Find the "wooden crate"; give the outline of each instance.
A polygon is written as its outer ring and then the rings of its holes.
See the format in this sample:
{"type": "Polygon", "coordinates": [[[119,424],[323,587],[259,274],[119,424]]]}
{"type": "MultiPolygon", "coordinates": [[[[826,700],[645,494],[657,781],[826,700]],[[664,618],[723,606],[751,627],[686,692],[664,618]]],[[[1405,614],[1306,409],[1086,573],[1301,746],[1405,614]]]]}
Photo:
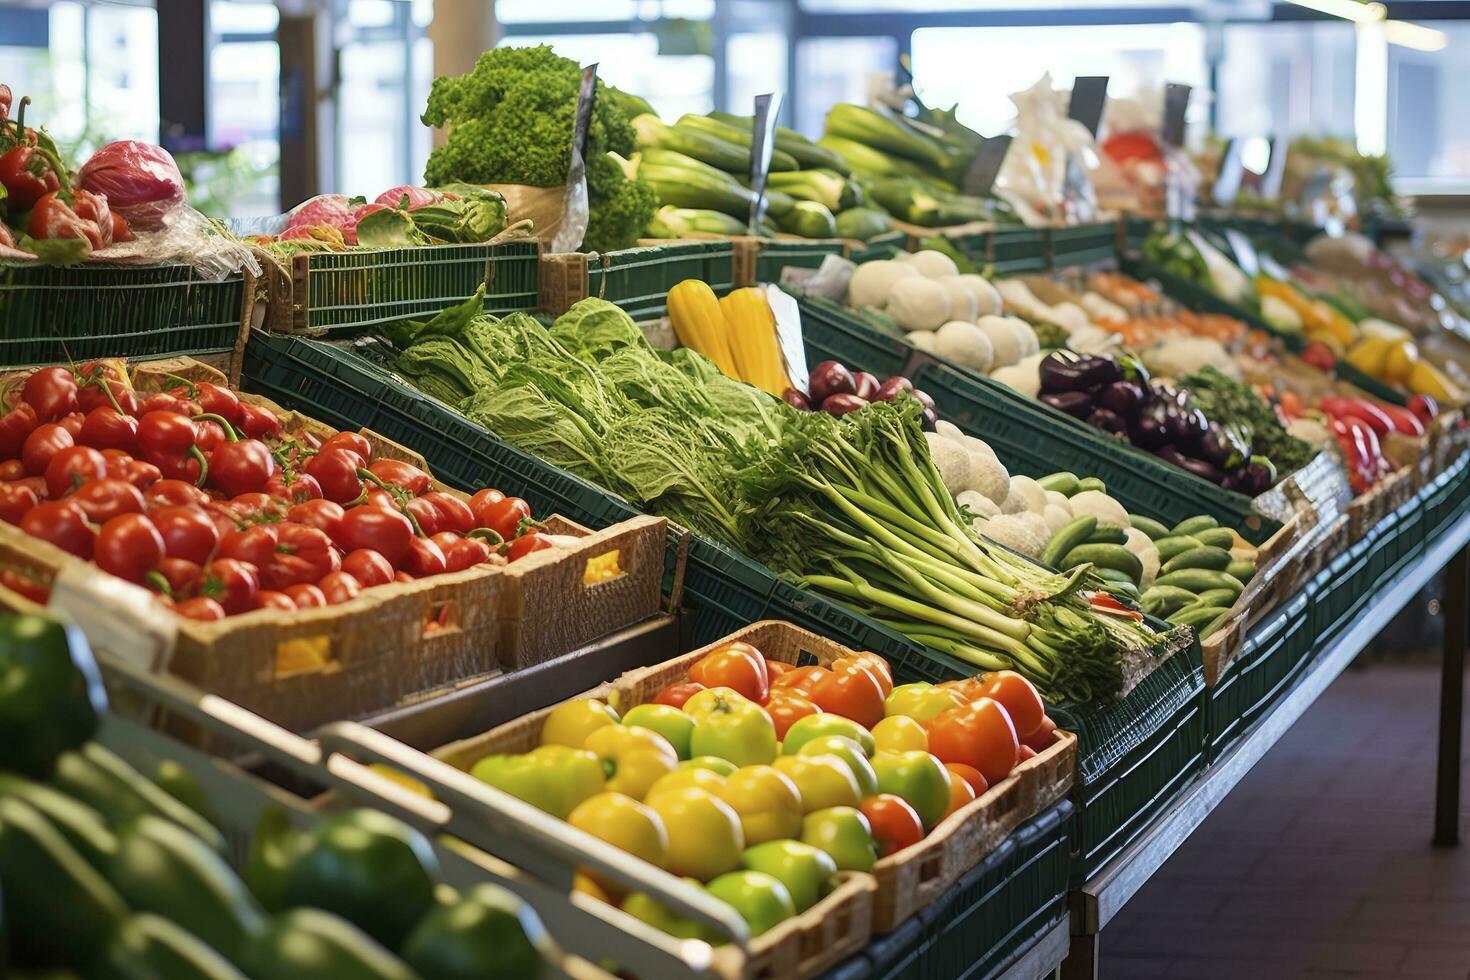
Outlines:
{"type": "Polygon", "coordinates": [[[1416,490],[1414,466],[1402,466],[1396,470],[1382,477],[1373,487],[1353,500],[1348,509],[1349,527],[1349,543],[1358,541],[1377,523],[1408,500],[1416,490]]]}
{"type": "MultiPolygon", "coordinates": [[[[583,539],[575,546],[539,551],[509,566],[486,565],[411,582],[378,586],[339,606],[292,611],[257,610],[210,623],[165,616],[173,641],[152,664],[289,728],[304,731],[329,721],[366,715],[471,680],[544,661],[613,630],[655,615],[659,609],[666,521],[642,516],[595,533],[553,516],[548,529],[583,539]],[[589,563],[616,562],[622,574],[594,586],[582,584],[589,563]]],[[[10,525],[0,524],[0,565],[49,588],[59,575],[97,589],[99,603],[122,592],[119,602],[160,609],[144,592],[10,525]]],[[[225,384],[225,375],[198,360],[180,358],[141,363],[130,374],[139,392],[162,389],[166,375],[225,384]]],[[[332,429],[257,396],[242,393],[243,402],[268,406],[288,430],[327,435],[332,429]]],[[[368,430],[362,430],[377,455],[408,461],[428,471],[422,457],[368,430]]],[[[35,608],[25,597],[0,585],[0,606],[35,608]]],[[[93,637],[94,644],[106,649],[107,637],[93,637]]],[[[465,496],[436,482],[436,489],[465,496]]]]}

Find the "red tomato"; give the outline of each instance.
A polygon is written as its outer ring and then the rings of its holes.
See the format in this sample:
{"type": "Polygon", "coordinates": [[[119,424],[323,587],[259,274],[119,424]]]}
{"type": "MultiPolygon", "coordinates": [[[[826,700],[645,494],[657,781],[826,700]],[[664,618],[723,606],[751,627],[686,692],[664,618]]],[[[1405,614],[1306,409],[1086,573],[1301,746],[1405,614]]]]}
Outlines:
{"type": "Polygon", "coordinates": [[[83,381],[79,382],[78,401],[78,410],[88,413],[100,406],[113,406],[114,401],[123,414],[134,416],[138,415],[139,405],[138,398],[128,383],[120,377],[114,366],[94,363],[83,366],[79,374],[83,381]],[[113,397],[108,398],[107,389],[113,397]]]}
{"type": "Polygon", "coordinates": [[[207,455],[213,452],[226,442],[226,433],[223,427],[214,419],[202,418],[193,418],[195,434],[195,445],[207,455]]]}
{"type": "Polygon", "coordinates": [[[94,561],[103,570],[131,582],[140,583],[164,555],[164,543],[161,535],[150,519],[139,513],[125,513],[109,520],[102,526],[96,537],[94,561]]]}
{"type": "Polygon", "coordinates": [[[85,417],[76,441],[82,444],[100,449],[114,448],[132,451],[137,440],[138,419],[119,413],[108,404],[92,409],[85,417]]]}
{"type": "Polygon", "coordinates": [[[554,548],[555,544],[545,536],[532,530],[511,541],[507,554],[508,560],[513,562],[527,555],[535,552],[554,548]]]}
{"type": "Polygon", "coordinates": [[[1412,412],[1426,425],[1435,419],[1439,413],[1437,402],[1431,395],[1416,394],[1410,398],[1406,407],[1412,412]]]}
{"type": "Polygon", "coordinates": [[[107,460],[107,476],[111,478],[123,480],[141,491],[145,491],[162,478],[161,471],[153,464],[134,459],[119,450],[110,449],[102,451],[107,460]]]}
{"type": "Polygon", "coordinates": [[[397,568],[401,566],[410,545],[415,539],[412,525],[403,514],[374,507],[360,506],[349,509],[342,518],[335,541],[345,552],[367,547],[377,551],[397,568]]]}
{"type": "Polygon", "coordinates": [[[411,540],[398,565],[399,569],[411,575],[416,579],[444,573],[448,569],[443,551],[430,539],[416,537],[411,540]]]}
{"type": "Polygon", "coordinates": [[[884,697],[881,686],[872,673],[856,665],[847,664],[832,669],[810,690],[810,699],[824,711],[840,715],[857,722],[867,728],[871,728],[884,718],[884,697]]]}
{"type": "Polygon", "coordinates": [[[929,751],[943,762],[963,763],[978,769],[992,786],[1004,779],[1018,762],[1019,744],[1011,719],[1000,703],[990,698],[982,697],[972,702],[946,710],[932,720],[929,731],[929,751]]]}
{"type": "Polygon", "coordinates": [[[226,618],[226,611],[217,600],[203,596],[188,599],[177,604],[173,607],[176,614],[184,618],[201,621],[218,621],[226,618]]]}
{"type": "Polygon", "coordinates": [[[968,783],[977,798],[988,790],[989,785],[984,775],[977,769],[969,765],[958,763],[946,763],[945,767],[950,773],[952,777],[956,777],[968,783]]]}
{"type": "Polygon", "coordinates": [[[985,673],[980,679],[982,686],[981,696],[991,698],[1000,703],[1009,715],[1018,737],[1023,740],[1041,726],[1046,715],[1044,703],[1036,688],[1021,674],[1009,670],[985,673]]]}
{"type": "Polygon", "coordinates": [[[274,498],[293,504],[301,503],[322,498],[322,491],[316,479],[308,474],[283,471],[275,474],[267,482],[263,491],[274,498]]]}
{"type": "Polygon", "coordinates": [[[45,473],[48,495],[55,500],[71,493],[87,482],[104,479],[107,474],[106,460],[98,450],[83,446],[73,446],[57,453],[48,464],[45,473]]]}
{"type": "Polygon", "coordinates": [[[287,588],[283,591],[295,604],[298,609],[322,607],[327,605],[326,597],[320,588],[313,584],[298,584],[287,588]]]}
{"type": "Polygon", "coordinates": [[[801,693],[775,689],[764,707],[775,725],[777,740],[784,739],[787,731],[797,720],[808,715],[821,713],[821,709],[801,693]]]}
{"type": "Polygon", "coordinates": [[[953,689],[959,693],[965,701],[972,701],[978,697],[983,696],[984,685],[979,677],[971,677],[967,679],[942,682],[936,686],[953,689]]]}
{"type": "Polygon", "coordinates": [[[48,585],[21,573],[10,569],[0,570],[0,584],[25,598],[43,605],[49,603],[50,589],[48,585]]]}
{"type": "Polygon", "coordinates": [[[0,463],[0,481],[7,482],[22,479],[27,475],[24,463],[18,459],[7,459],[0,463]]]}
{"type": "MultiPolygon", "coordinates": [[[[423,497],[409,499],[404,506],[411,517],[418,533],[431,537],[442,529],[440,523],[442,516],[440,511],[433,502],[423,497]]],[[[392,496],[381,490],[369,490],[369,503],[386,509],[398,510],[399,506],[392,496]],[[386,498],[381,502],[377,501],[380,493],[386,498]]]]}
{"type": "Polygon", "coordinates": [[[151,485],[144,491],[145,507],[150,513],[166,507],[193,505],[202,506],[209,502],[210,498],[206,493],[190,483],[172,479],[161,479],[151,485]]]}
{"type": "Polygon", "coordinates": [[[217,601],[228,614],[232,615],[252,609],[259,588],[259,574],[255,565],[229,558],[216,558],[203,567],[200,584],[201,594],[217,601]]]}
{"type": "Polygon", "coordinates": [[[321,530],[336,541],[341,521],[345,513],[341,505],[324,499],[315,499],[294,504],[287,509],[286,516],[288,520],[321,530]]]}
{"type": "Polygon", "coordinates": [[[81,507],[68,500],[42,501],[27,511],[21,521],[21,530],[44,541],[49,541],[62,551],[68,551],[80,558],[91,558],[98,533],[89,525],[81,507]]]}
{"type": "Polygon", "coordinates": [[[414,577],[406,572],[401,570],[395,571],[394,582],[397,584],[406,584],[415,581],[414,577]]]}
{"type": "Polygon", "coordinates": [[[75,441],[79,434],[85,417],[79,412],[74,412],[63,416],[55,421],[59,425],[64,429],[72,436],[75,441]]]}
{"type": "Polygon", "coordinates": [[[387,584],[393,581],[394,570],[392,566],[380,553],[368,548],[362,548],[350,552],[341,562],[341,570],[351,575],[365,588],[387,584]]]}
{"type": "Polygon", "coordinates": [[[69,368],[57,366],[39,369],[27,379],[22,390],[22,399],[33,407],[39,420],[43,422],[51,422],[78,409],[77,399],[78,389],[76,380],[69,368]]]}
{"type": "Polygon", "coordinates": [[[477,514],[479,526],[490,528],[500,534],[503,539],[508,541],[516,536],[520,522],[531,517],[531,508],[522,498],[508,497],[485,505],[477,514]]]}
{"type": "Polygon", "coordinates": [[[849,669],[857,669],[869,674],[882,692],[885,699],[892,689],[891,677],[886,671],[886,663],[881,667],[873,661],[878,659],[874,656],[856,655],[840,658],[830,665],[830,669],[837,671],[849,669]]]}
{"type": "Polygon", "coordinates": [[[156,589],[161,584],[166,585],[171,598],[181,599],[191,594],[197,587],[201,572],[201,564],[181,558],[171,557],[166,554],[159,561],[154,570],[155,574],[145,577],[145,584],[156,589]]]}
{"type": "Polygon", "coordinates": [[[808,666],[806,667],[796,667],[782,672],[771,681],[771,689],[796,692],[808,697],[813,689],[827,677],[830,671],[820,666],[808,666]]]}
{"type": "Polygon", "coordinates": [[[340,558],[330,538],[318,529],[288,522],[272,526],[276,533],[274,553],[267,563],[259,566],[263,585],[278,590],[293,584],[310,584],[341,568],[340,558]]]}
{"type": "Polygon", "coordinates": [[[505,495],[497,489],[486,488],[478,491],[471,497],[469,503],[476,520],[476,525],[482,527],[487,526],[483,514],[486,508],[493,504],[505,499],[505,495]]]}
{"type": "Polygon", "coordinates": [[[268,447],[258,440],[240,440],[224,443],[215,450],[210,458],[209,482],[233,498],[241,494],[261,492],[275,470],[275,463],[268,447]]]}
{"type": "Polygon", "coordinates": [[[689,679],[709,687],[729,687],[753,702],[764,703],[770,695],[770,683],[764,659],[755,647],[740,641],[732,641],[714,649],[689,668],[688,675],[689,679]]]}
{"type": "Polygon", "coordinates": [[[1051,745],[1055,739],[1056,723],[1048,716],[1043,716],[1042,722],[1038,728],[1022,740],[1022,745],[1038,752],[1043,751],[1051,745]]]}
{"type": "Polygon", "coordinates": [[[446,571],[452,572],[459,571],[490,561],[492,556],[491,547],[482,539],[477,537],[473,538],[455,535],[451,532],[440,532],[451,535],[453,539],[446,544],[439,541],[439,535],[435,535],[435,540],[440,546],[445,555],[446,563],[446,571]]]}
{"type": "Polygon", "coordinates": [[[139,406],[139,417],[153,411],[162,411],[183,416],[190,418],[202,412],[202,408],[197,402],[177,396],[167,392],[156,392],[148,396],[139,406]]]}
{"type": "Polygon", "coordinates": [[[29,487],[22,483],[0,483],[0,521],[18,526],[27,512],[39,503],[38,495],[29,487]]]}
{"type": "Polygon", "coordinates": [[[137,434],[139,448],[145,455],[181,456],[195,445],[198,431],[194,422],[188,417],[175,411],[155,410],[146,411],[139,419],[137,434]]]}
{"type": "Polygon", "coordinates": [[[0,415],[0,458],[8,459],[19,456],[27,438],[38,425],[38,419],[34,408],[25,402],[21,402],[0,415]]]}
{"type": "Polygon", "coordinates": [[[362,494],[362,481],[356,472],[365,465],[363,457],[350,450],[339,448],[325,448],[310,460],[305,471],[317,481],[326,499],[345,504],[357,499],[362,494]]]}
{"type": "Polygon", "coordinates": [[[361,585],[351,574],[340,571],[329,574],[316,584],[323,595],[326,605],[335,605],[345,603],[356,597],[361,590],[361,585]]]}
{"type": "Polygon", "coordinates": [[[1023,762],[1036,757],[1037,751],[1029,746],[1022,744],[1019,749],[1018,756],[1018,763],[1023,762]]]}
{"type": "Polygon", "coordinates": [[[339,431],[322,443],[320,448],[323,453],[338,448],[345,449],[355,453],[365,461],[371,460],[373,456],[371,445],[367,439],[359,433],[339,431]]]}
{"type": "Polygon", "coordinates": [[[280,520],[288,509],[283,502],[261,492],[248,492],[234,497],[230,502],[232,512],[242,521],[249,523],[270,523],[280,520]]]}
{"type": "Polygon", "coordinates": [[[70,433],[55,423],[45,423],[34,428],[24,441],[21,458],[28,473],[43,476],[52,458],[61,451],[75,446],[75,441],[70,433]]]}
{"type": "Polygon", "coordinates": [[[373,461],[368,468],[370,472],[387,484],[399,487],[416,496],[428,492],[430,485],[430,476],[422,470],[410,464],[398,460],[382,458],[373,461]]]}
{"type": "Polygon", "coordinates": [[[705,685],[692,681],[686,681],[669,685],[659,692],[653,699],[654,703],[664,704],[681,709],[690,697],[699,692],[706,689],[705,685]]]}
{"type": "Polygon", "coordinates": [[[444,491],[431,491],[423,495],[423,499],[430,501],[439,512],[440,518],[438,525],[439,530],[457,531],[463,535],[476,527],[475,515],[467,502],[462,499],[444,491]]]}
{"type": "Polygon", "coordinates": [[[270,410],[264,406],[242,403],[240,406],[239,429],[244,436],[259,439],[280,437],[282,431],[280,422],[270,410]]]}
{"type": "Polygon", "coordinates": [[[275,609],[281,611],[296,611],[298,607],[294,600],[290,596],[283,592],[271,590],[263,590],[257,593],[255,609],[275,609]]]}
{"type": "Polygon", "coordinates": [[[893,794],[881,793],[862,801],[859,808],[868,822],[874,839],[878,845],[880,858],[893,854],[921,841],[924,836],[923,824],[914,808],[902,798],[893,794]]]}
{"type": "Polygon", "coordinates": [[[774,685],[775,678],[786,672],[795,668],[795,664],[789,664],[781,661],[765,658],[766,667],[768,676],[774,685]]]}
{"type": "Polygon", "coordinates": [[[102,524],[124,513],[141,513],[144,509],[144,495],[130,483],[116,478],[106,478],[89,482],[81,486],[70,498],[81,507],[88,519],[93,523],[102,524]]]}
{"type": "Polygon", "coordinates": [[[193,396],[199,403],[204,413],[215,414],[224,418],[233,428],[241,419],[241,404],[237,395],[229,389],[207,382],[202,382],[194,386],[193,396]]]}
{"type": "Polygon", "coordinates": [[[276,525],[253,525],[236,528],[223,534],[218,549],[219,556],[249,563],[256,566],[257,570],[263,573],[264,567],[274,556],[278,538],[276,525]]]}

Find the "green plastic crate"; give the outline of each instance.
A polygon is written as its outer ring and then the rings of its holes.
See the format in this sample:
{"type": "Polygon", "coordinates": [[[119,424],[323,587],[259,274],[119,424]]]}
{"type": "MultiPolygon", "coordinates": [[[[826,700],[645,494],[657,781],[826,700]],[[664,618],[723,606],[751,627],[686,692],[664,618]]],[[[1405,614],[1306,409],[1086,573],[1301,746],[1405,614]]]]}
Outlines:
{"type": "Polygon", "coordinates": [[[1059,727],[1077,733],[1079,745],[1076,780],[1070,798],[1077,808],[1074,824],[1072,882],[1085,881],[1128,844],[1203,770],[1206,760],[1207,728],[1207,697],[1199,645],[1196,641],[1148,675],[1122,701],[1100,704],[1058,704],[1049,711],[1059,727]]]}
{"type": "Polygon", "coordinates": [[[485,311],[497,314],[535,309],[538,302],[540,247],[534,239],[490,245],[452,245],[310,253],[292,257],[290,308],[271,315],[270,329],[302,331],[335,338],[353,335],[369,327],[408,317],[430,316],[471,296],[482,283],[487,285],[485,311]]]}
{"type": "Polygon", "coordinates": [[[588,257],[586,295],[599,297],[622,307],[636,321],[656,320],[667,313],[667,293],[675,285],[689,278],[707,282],[717,295],[723,295],[735,287],[734,245],[728,240],[714,241],[676,242],[619,250],[588,257]]]}
{"type": "Polygon", "coordinates": [[[816,269],[831,255],[841,256],[844,252],[846,243],[841,240],[819,240],[759,239],[753,279],[757,283],[780,283],[783,269],[789,267],[816,269]]]}
{"type": "Polygon", "coordinates": [[[860,954],[825,975],[824,980],[855,980],[859,978],[966,978],[994,976],[1030,948],[1065,918],[1069,860],[1069,831],[1074,809],[1064,800],[1013,831],[1003,843],[935,902],[891,933],[876,939],[860,954]]]}
{"type": "Polygon", "coordinates": [[[1044,271],[1049,267],[1049,239],[1047,230],[1022,227],[1006,227],[989,231],[989,264],[997,276],[1016,275],[1044,271]]]}
{"type": "Polygon", "coordinates": [[[840,361],[853,370],[866,370],[881,379],[904,373],[915,352],[906,340],[882,332],[862,322],[858,314],[839,303],[827,299],[804,298],[799,301],[803,339],[809,367],[831,358],[840,361]]]}
{"type": "Polygon", "coordinates": [[[1089,265],[1116,260],[1118,256],[1119,227],[1117,222],[1109,222],[1049,229],[1051,268],[1064,268],[1089,265]]]}
{"type": "Polygon", "coordinates": [[[30,263],[0,263],[0,363],[10,367],[61,363],[105,357],[153,358],[221,353],[234,350],[245,314],[245,283],[239,275],[217,282],[204,280],[188,265],[124,266],[87,263],[63,268],[30,263]]]}
{"type": "Polygon", "coordinates": [[[1155,223],[1147,219],[1130,214],[1121,219],[1123,223],[1123,255],[1134,255],[1141,249],[1143,244],[1155,229],[1155,223]]]}
{"type": "Polygon", "coordinates": [[[865,248],[854,251],[847,257],[857,263],[883,258],[892,258],[898,253],[906,250],[908,238],[903,232],[894,231],[876,237],[865,243],[865,248]]]}
{"type": "Polygon", "coordinates": [[[1209,759],[1215,760],[1246,730],[1287,692],[1311,658],[1313,634],[1311,628],[1312,619],[1309,596],[1299,592],[1252,629],[1241,649],[1220,680],[1208,693],[1209,759]]]}

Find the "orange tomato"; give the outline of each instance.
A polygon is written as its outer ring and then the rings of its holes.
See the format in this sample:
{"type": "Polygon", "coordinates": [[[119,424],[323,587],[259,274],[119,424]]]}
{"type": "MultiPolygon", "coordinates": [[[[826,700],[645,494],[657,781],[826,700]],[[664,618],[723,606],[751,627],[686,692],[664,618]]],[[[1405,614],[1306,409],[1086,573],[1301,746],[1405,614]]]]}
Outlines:
{"type": "Polygon", "coordinates": [[[958,763],[946,763],[945,767],[952,775],[960,778],[972,788],[976,796],[983,795],[989,788],[988,782],[983,774],[977,769],[969,765],[958,763]]]}
{"type": "Polygon", "coordinates": [[[859,807],[861,813],[867,818],[874,838],[878,845],[880,858],[890,855],[922,840],[924,836],[923,824],[917,813],[909,803],[897,795],[884,793],[873,796],[862,802],[859,807]]]}
{"type": "Polygon", "coordinates": [[[767,658],[765,658],[765,662],[768,676],[773,683],[777,677],[784,673],[793,669],[795,665],[767,658]]]}
{"type": "Polygon", "coordinates": [[[720,646],[702,658],[689,669],[689,679],[709,687],[729,687],[753,702],[763,703],[768,699],[770,682],[764,658],[756,648],[747,643],[735,641],[720,646]]]}
{"type": "Polygon", "coordinates": [[[867,666],[873,673],[883,690],[885,697],[890,694],[894,686],[891,667],[886,660],[876,654],[867,651],[854,654],[850,657],[844,658],[838,662],[854,661],[867,666]]]}
{"type": "Polygon", "coordinates": [[[1017,764],[1020,746],[1011,720],[1004,707],[994,699],[982,697],[968,704],[948,710],[935,717],[929,729],[929,751],[945,763],[955,762],[972,766],[981,772],[988,784],[993,785],[1004,779],[1017,764]]]}
{"type": "Polygon", "coordinates": [[[818,707],[800,692],[788,691],[776,689],[764,707],[774,724],[778,741],[784,739],[788,730],[797,720],[808,715],[821,713],[822,709],[818,707]]]}
{"type": "Polygon", "coordinates": [[[982,695],[984,685],[980,677],[972,677],[961,680],[956,680],[941,682],[938,686],[952,689],[956,691],[968,702],[982,695]]]}
{"type": "Polygon", "coordinates": [[[830,670],[810,692],[810,700],[825,712],[837,714],[870,729],[884,718],[884,694],[878,681],[870,671],[853,664],[830,670]]]}
{"type": "Polygon", "coordinates": [[[1056,724],[1049,716],[1044,716],[1041,725],[1032,733],[1022,740],[1022,744],[1037,752],[1041,752],[1051,745],[1055,738],[1056,724]]]}
{"type": "Polygon", "coordinates": [[[652,700],[656,703],[663,704],[682,709],[686,701],[696,693],[706,689],[704,684],[692,681],[686,681],[669,685],[659,692],[652,700]]]}
{"type": "Polygon", "coordinates": [[[944,816],[947,817],[977,798],[977,794],[975,790],[962,776],[951,771],[946,767],[949,776],[950,796],[950,802],[944,816]]]}
{"type": "Polygon", "coordinates": [[[1009,670],[982,674],[980,696],[992,698],[1001,704],[1009,715],[1018,737],[1024,738],[1039,728],[1046,716],[1044,702],[1033,684],[1020,674],[1009,670]]]}
{"type": "Polygon", "coordinates": [[[772,678],[771,685],[772,690],[782,690],[793,691],[806,695],[831,673],[828,669],[819,666],[795,667],[772,678]]]}

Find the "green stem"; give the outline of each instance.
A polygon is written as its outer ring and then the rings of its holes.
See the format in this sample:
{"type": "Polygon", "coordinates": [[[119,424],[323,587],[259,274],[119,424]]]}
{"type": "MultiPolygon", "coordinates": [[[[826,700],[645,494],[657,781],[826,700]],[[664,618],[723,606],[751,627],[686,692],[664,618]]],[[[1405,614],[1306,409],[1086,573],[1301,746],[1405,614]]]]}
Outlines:
{"type": "Polygon", "coordinates": [[[192,417],[192,421],[212,421],[222,426],[228,442],[237,442],[240,438],[239,434],[228,420],[216,413],[202,413],[192,417]]]}

